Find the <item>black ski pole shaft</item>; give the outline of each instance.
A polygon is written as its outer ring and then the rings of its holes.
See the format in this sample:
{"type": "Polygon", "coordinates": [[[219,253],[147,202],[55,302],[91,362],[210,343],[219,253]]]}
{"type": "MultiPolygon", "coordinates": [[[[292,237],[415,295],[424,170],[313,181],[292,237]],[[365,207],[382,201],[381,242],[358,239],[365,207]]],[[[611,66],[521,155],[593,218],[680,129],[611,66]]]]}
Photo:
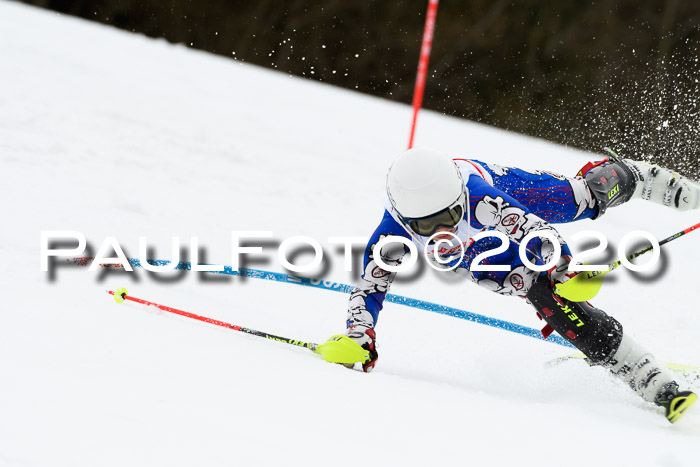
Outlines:
{"type": "Polygon", "coordinates": [[[318,346],[317,344],[305,342],[247,328],[192,313],[127,295],[126,290],[122,288],[115,291],[108,291],[108,293],[115,296],[115,301],[120,303],[126,300],[145,305],[154,307],[161,310],[182,316],[208,323],[256,336],[301,347],[307,348],[315,352],[318,346]]]}
{"type": "MultiPolygon", "coordinates": [[[[695,230],[700,228],[700,223],[698,223],[666,238],[658,242],[659,246],[661,246],[681,237],[695,230]]],[[[653,250],[654,246],[650,245],[628,256],[626,260],[630,261],[648,252],[653,250]]],[[[608,264],[609,271],[614,270],[622,264],[621,260],[608,264]]]]}

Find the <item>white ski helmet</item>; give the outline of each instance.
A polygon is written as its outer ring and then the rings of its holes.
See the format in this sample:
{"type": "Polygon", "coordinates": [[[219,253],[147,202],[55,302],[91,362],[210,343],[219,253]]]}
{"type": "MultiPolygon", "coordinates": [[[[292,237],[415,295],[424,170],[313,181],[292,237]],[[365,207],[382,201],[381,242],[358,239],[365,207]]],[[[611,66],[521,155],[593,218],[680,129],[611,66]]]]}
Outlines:
{"type": "Polygon", "coordinates": [[[416,233],[423,236],[430,236],[440,227],[452,228],[463,218],[466,206],[466,188],[461,173],[451,158],[444,153],[430,148],[413,148],[399,155],[393,162],[388,171],[387,178],[387,193],[390,201],[403,223],[416,233]]]}

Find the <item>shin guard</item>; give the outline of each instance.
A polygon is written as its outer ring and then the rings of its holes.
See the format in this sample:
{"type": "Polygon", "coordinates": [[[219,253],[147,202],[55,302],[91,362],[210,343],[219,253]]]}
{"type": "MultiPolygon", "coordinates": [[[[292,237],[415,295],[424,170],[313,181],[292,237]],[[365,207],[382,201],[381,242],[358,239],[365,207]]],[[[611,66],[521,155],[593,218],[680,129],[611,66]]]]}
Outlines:
{"type": "Polygon", "coordinates": [[[555,331],[583,353],[594,364],[608,364],[616,353],[622,340],[622,325],[616,320],[601,310],[594,307],[586,302],[573,302],[555,295],[549,277],[544,275],[535,282],[528,292],[527,298],[536,309],[539,316],[555,331]]]}

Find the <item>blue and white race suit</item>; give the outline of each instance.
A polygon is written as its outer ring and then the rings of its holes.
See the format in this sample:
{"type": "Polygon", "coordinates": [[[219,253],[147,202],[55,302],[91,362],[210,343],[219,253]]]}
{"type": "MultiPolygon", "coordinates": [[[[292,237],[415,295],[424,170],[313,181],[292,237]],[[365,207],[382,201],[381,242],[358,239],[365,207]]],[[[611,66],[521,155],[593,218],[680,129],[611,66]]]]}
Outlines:
{"type": "MultiPolygon", "coordinates": [[[[461,172],[468,193],[468,206],[463,219],[457,226],[454,239],[449,244],[441,243],[436,253],[434,244],[426,244],[429,238],[410,233],[402,226],[394,209],[387,199],[383,218],[370,239],[364,254],[363,273],[349,300],[347,326],[361,325],[374,328],[385,297],[396,274],[382,269],[374,260],[374,247],[382,237],[393,235],[407,238],[416,245],[419,252],[425,251],[429,261],[439,262],[441,267],[455,267],[454,271],[499,294],[525,297],[529,289],[542,273],[523,265],[519,252],[520,242],[528,233],[547,231],[560,241],[562,255],[571,255],[568,246],[551,224],[568,222],[595,217],[597,210],[596,202],[583,179],[566,177],[548,172],[532,172],[464,159],[453,159],[461,172]],[[470,264],[480,254],[499,247],[502,241],[496,237],[486,237],[476,241],[472,239],[478,232],[493,230],[503,233],[510,240],[506,251],[486,258],[479,264],[510,265],[510,271],[471,271],[470,264]]],[[[528,242],[526,257],[535,265],[548,264],[554,252],[553,244],[547,238],[536,237],[528,242]]],[[[385,247],[381,251],[381,259],[388,265],[400,265],[408,247],[397,248],[395,243],[393,248],[385,247]]]]}

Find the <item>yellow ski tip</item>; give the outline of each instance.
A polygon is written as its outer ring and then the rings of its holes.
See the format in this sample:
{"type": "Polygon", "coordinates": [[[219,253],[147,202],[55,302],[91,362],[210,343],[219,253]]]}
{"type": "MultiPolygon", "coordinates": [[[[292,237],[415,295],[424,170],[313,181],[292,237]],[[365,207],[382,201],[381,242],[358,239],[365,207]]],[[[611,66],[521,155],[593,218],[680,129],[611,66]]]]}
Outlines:
{"type": "Polygon", "coordinates": [[[364,363],[370,359],[369,351],[364,349],[357,343],[345,335],[334,335],[325,343],[317,346],[315,352],[321,355],[324,360],[333,363],[350,364],[358,362],[364,363]]]}
{"type": "Polygon", "coordinates": [[[569,300],[575,302],[583,302],[593,299],[599,292],[602,286],[606,271],[584,271],[562,284],[556,284],[555,289],[556,294],[569,300]]]}
{"type": "Polygon", "coordinates": [[[698,397],[695,393],[690,393],[689,395],[685,396],[676,397],[671,403],[669,412],[667,416],[668,420],[672,423],[676,423],[682,416],[685,412],[689,408],[697,401],[698,397]]]}

